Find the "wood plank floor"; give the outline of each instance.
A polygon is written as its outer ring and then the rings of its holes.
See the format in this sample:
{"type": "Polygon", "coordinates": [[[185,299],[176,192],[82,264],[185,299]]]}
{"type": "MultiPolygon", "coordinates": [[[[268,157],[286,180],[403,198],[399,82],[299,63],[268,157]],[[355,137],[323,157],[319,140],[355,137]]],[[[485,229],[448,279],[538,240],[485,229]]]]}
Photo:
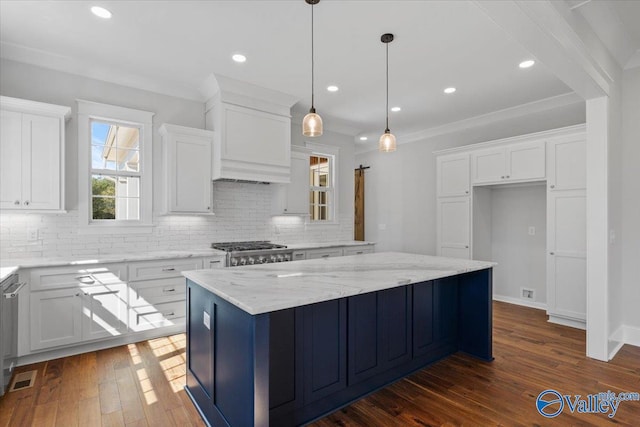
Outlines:
{"type": "MultiPolygon", "coordinates": [[[[438,426],[542,425],[546,426],[593,425],[617,425],[640,426],[640,402],[622,402],[613,420],[602,414],[571,414],[567,408],[557,418],[545,419],[535,410],[535,399],[542,390],[551,389],[567,394],[584,396],[610,390],[616,392],[640,392],[640,348],[625,345],[612,362],[605,363],[585,358],[585,332],[576,329],[549,324],[543,311],[496,302],[494,306],[494,361],[488,364],[460,353],[436,363],[314,423],[314,427],[341,426],[438,426]]],[[[18,372],[38,369],[35,387],[10,393],[0,399],[0,427],[35,426],[175,426],[204,425],[183,389],[185,370],[185,337],[183,334],[21,367],[18,372]]]]}

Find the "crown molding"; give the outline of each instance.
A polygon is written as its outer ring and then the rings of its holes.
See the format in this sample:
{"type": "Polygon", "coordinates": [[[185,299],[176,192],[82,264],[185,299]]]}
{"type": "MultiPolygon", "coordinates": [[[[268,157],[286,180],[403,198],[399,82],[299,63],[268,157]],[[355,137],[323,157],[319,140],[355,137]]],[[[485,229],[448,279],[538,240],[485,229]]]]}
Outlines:
{"type": "Polygon", "coordinates": [[[71,57],[2,41],[0,45],[0,58],[84,77],[169,96],[200,102],[205,101],[198,89],[183,86],[170,81],[163,81],[159,79],[126,72],[102,64],[96,65],[88,65],[71,57]]]}

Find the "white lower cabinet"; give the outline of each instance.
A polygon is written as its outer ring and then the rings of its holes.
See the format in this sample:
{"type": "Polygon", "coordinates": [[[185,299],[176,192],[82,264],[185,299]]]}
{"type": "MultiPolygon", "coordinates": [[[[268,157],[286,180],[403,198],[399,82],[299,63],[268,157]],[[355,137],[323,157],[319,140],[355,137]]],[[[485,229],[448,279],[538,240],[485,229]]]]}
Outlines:
{"type": "Polygon", "coordinates": [[[365,246],[345,247],[343,250],[343,256],[358,255],[372,253],[374,253],[374,246],[372,245],[367,245],[365,246]]]}
{"type": "Polygon", "coordinates": [[[20,357],[31,353],[62,348],[144,332],[149,332],[157,335],[163,333],[159,328],[180,326],[185,324],[186,310],[186,286],[182,271],[206,268],[220,268],[225,266],[224,256],[153,260],[116,264],[98,264],[82,267],[57,267],[35,268],[26,273],[29,278],[30,290],[27,303],[19,314],[19,322],[26,326],[20,328],[29,334],[19,352],[20,357]]]}
{"type": "Polygon", "coordinates": [[[306,253],[306,259],[314,259],[334,257],[339,257],[343,255],[343,250],[340,246],[340,248],[327,248],[307,250],[306,253]]]}
{"type": "Polygon", "coordinates": [[[82,315],[83,311],[81,293],[79,289],[63,289],[30,293],[30,350],[37,350],[80,343],[82,339],[82,315]]]}

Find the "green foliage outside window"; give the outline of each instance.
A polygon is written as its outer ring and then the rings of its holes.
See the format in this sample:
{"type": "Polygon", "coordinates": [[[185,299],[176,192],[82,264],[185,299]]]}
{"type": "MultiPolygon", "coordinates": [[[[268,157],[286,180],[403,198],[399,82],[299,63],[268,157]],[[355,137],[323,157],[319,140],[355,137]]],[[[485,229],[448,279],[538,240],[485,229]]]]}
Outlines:
{"type": "Polygon", "coordinates": [[[93,219],[116,219],[115,210],[115,182],[109,179],[92,177],[92,205],[93,219]]]}

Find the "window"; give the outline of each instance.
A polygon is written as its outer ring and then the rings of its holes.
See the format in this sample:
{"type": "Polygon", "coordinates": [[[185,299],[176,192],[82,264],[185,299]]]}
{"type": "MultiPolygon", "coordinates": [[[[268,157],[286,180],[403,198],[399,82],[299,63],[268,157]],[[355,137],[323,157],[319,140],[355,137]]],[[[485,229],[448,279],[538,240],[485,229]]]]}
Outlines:
{"type": "Polygon", "coordinates": [[[115,227],[128,227],[128,231],[135,231],[134,227],[140,227],[140,231],[148,231],[152,221],[152,184],[151,165],[152,119],[153,113],[86,101],[78,100],[79,190],[79,206],[82,225],[89,229],[106,229],[111,230],[115,227]]]}
{"type": "Polygon", "coordinates": [[[310,221],[317,222],[335,222],[337,196],[336,198],[336,159],[339,148],[308,143],[306,145],[313,150],[310,156],[309,167],[309,182],[310,186],[309,197],[309,205],[310,221]]]}

